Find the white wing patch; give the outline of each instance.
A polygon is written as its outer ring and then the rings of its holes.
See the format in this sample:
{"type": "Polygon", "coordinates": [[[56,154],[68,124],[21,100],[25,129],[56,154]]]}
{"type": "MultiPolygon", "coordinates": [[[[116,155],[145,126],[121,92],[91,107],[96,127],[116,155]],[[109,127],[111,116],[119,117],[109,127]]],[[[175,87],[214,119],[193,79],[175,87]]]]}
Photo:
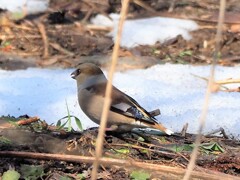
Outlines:
{"type": "Polygon", "coordinates": [[[114,104],[113,107],[114,107],[125,112],[127,112],[127,111],[131,106],[125,103],[120,103],[118,104],[114,104]]]}
{"type": "Polygon", "coordinates": [[[145,123],[144,123],[141,121],[135,120],[135,121],[131,123],[131,124],[144,127],[150,127],[145,123]]]}

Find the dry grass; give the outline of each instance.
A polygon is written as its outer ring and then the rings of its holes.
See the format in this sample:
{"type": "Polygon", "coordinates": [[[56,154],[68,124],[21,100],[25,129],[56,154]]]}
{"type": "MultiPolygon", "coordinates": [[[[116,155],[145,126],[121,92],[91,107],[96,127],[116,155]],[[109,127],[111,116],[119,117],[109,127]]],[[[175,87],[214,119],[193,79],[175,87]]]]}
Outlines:
{"type": "Polygon", "coordinates": [[[115,70],[117,62],[119,51],[120,44],[123,26],[127,13],[128,10],[129,0],[123,0],[122,4],[122,8],[121,10],[119,23],[118,27],[118,31],[115,43],[113,50],[112,61],[110,69],[108,75],[108,81],[106,89],[105,98],[102,115],[101,117],[101,121],[98,134],[96,148],[95,161],[94,161],[92,173],[91,178],[92,179],[94,180],[97,179],[97,173],[100,162],[99,161],[102,155],[102,151],[104,138],[105,130],[107,122],[108,113],[110,106],[111,101],[110,96],[111,98],[112,85],[113,77],[115,70]]]}
{"type": "Polygon", "coordinates": [[[210,73],[210,75],[206,92],[205,99],[202,111],[200,118],[200,122],[197,136],[195,142],[195,146],[192,153],[190,161],[188,165],[186,173],[183,179],[186,180],[190,179],[191,174],[195,166],[196,161],[197,157],[198,149],[201,142],[201,134],[204,128],[208,110],[210,98],[213,86],[214,86],[214,77],[215,67],[217,63],[218,59],[218,55],[220,51],[220,43],[222,35],[222,30],[224,18],[225,9],[226,5],[226,1],[225,0],[221,0],[220,3],[220,7],[218,23],[217,29],[216,38],[215,50],[211,68],[210,73]]]}

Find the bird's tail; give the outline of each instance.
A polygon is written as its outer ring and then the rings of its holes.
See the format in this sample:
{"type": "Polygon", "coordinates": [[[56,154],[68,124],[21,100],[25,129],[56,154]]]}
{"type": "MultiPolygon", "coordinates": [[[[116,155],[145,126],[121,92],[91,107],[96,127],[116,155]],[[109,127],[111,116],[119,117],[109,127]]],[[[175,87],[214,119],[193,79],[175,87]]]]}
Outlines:
{"type": "Polygon", "coordinates": [[[151,125],[151,128],[157,129],[161,131],[167,133],[165,134],[171,135],[175,133],[169,129],[168,129],[161,124],[156,123],[153,125],[151,125]]]}

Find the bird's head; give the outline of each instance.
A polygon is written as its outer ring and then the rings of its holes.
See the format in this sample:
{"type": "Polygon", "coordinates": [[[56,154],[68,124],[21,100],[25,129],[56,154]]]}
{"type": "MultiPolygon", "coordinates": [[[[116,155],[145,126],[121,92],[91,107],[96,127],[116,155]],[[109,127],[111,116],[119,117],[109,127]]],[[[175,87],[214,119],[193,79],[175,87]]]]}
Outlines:
{"type": "Polygon", "coordinates": [[[82,83],[88,79],[93,77],[104,76],[104,75],[102,71],[97,65],[90,63],[82,63],[78,65],[75,71],[71,73],[71,77],[76,80],[80,83],[82,83]]]}

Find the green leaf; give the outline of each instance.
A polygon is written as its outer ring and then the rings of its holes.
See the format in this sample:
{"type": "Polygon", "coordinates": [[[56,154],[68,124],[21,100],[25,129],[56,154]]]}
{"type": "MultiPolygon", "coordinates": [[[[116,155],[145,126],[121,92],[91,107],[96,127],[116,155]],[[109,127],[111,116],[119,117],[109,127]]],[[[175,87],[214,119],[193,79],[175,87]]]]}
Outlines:
{"type": "Polygon", "coordinates": [[[1,43],[1,47],[6,47],[11,45],[11,42],[7,41],[1,43]]]}
{"type": "Polygon", "coordinates": [[[58,120],[56,125],[57,127],[61,126],[61,120],[58,120]]]}
{"type": "Polygon", "coordinates": [[[8,138],[1,136],[0,139],[0,143],[5,144],[11,144],[11,140],[8,139],[8,138]]]}
{"type": "Polygon", "coordinates": [[[57,128],[59,129],[63,129],[68,122],[68,119],[67,121],[63,123],[60,127],[57,128]]]}
{"type": "Polygon", "coordinates": [[[142,137],[140,137],[139,136],[138,141],[143,142],[146,140],[142,137]]]}
{"type": "Polygon", "coordinates": [[[69,117],[67,116],[65,116],[61,118],[57,121],[61,121],[69,117]]]}
{"type": "Polygon", "coordinates": [[[128,149],[123,148],[121,149],[115,149],[116,152],[123,154],[129,154],[130,152],[130,150],[128,149]]]}
{"type": "MultiPolygon", "coordinates": [[[[66,122],[65,122],[62,124],[60,124],[62,125],[57,128],[60,129],[64,128],[64,127],[68,122],[68,118],[69,116],[65,116],[65,117],[62,118],[57,121],[58,122],[59,121],[63,121],[61,120],[67,119],[66,122]]],[[[75,119],[76,121],[76,119],[80,121],[77,117],[72,115],[70,115],[70,117],[76,118],[75,119]]],[[[80,124],[76,124],[79,125],[81,124],[81,121],[80,124]]]]}
{"type": "Polygon", "coordinates": [[[72,178],[65,176],[61,176],[59,180],[72,180],[72,178]]]}
{"type": "Polygon", "coordinates": [[[83,129],[81,121],[76,117],[74,117],[75,119],[75,121],[80,131],[84,130],[83,129]]]}
{"type": "Polygon", "coordinates": [[[185,144],[183,145],[175,145],[170,148],[172,150],[175,152],[190,151],[192,151],[193,147],[191,145],[185,144]]]}
{"type": "Polygon", "coordinates": [[[159,139],[161,143],[166,143],[167,141],[165,137],[159,137],[161,138],[157,138],[159,139]]]}
{"type": "Polygon", "coordinates": [[[85,180],[86,179],[84,173],[80,174],[77,174],[77,179],[81,180],[85,180]]]}
{"type": "Polygon", "coordinates": [[[67,112],[67,116],[64,117],[58,120],[56,126],[58,126],[58,129],[63,129],[67,124],[67,131],[70,132],[73,130],[72,125],[72,119],[73,117],[79,129],[80,130],[82,131],[83,129],[81,121],[75,116],[71,115],[68,107],[67,100],[66,102],[67,112]],[[67,119],[63,124],[62,125],[62,120],[65,120],[63,119],[67,119]]]}
{"type": "Polygon", "coordinates": [[[150,151],[146,149],[142,149],[141,151],[140,149],[141,153],[145,153],[148,154],[149,152],[150,151]]]}
{"type": "Polygon", "coordinates": [[[192,51],[188,50],[184,51],[183,51],[179,53],[179,56],[182,57],[187,56],[191,56],[192,55],[192,51]]]}
{"type": "Polygon", "coordinates": [[[71,117],[68,121],[68,132],[71,132],[73,128],[72,129],[71,121],[71,117]]]}
{"type": "Polygon", "coordinates": [[[216,142],[210,142],[208,143],[204,143],[200,145],[201,150],[202,150],[206,153],[217,151],[220,152],[224,152],[224,149],[216,142]]]}
{"type": "Polygon", "coordinates": [[[22,177],[27,180],[37,179],[42,177],[44,174],[44,169],[42,165],[34,165],[36,166],[31,165],[27,165],[23,164],[24,165],[21,165],[20,169],[22,177]]]}
{"type": "Polygon", "coordinates": [[[16,127],[20,127],[19,126],[16,121],[8,121],[10,124],[16,127]]]}
{"type": "Polygon", "coordinates": [[[13,170],[9,170],[5,172],[4,171],[2,178],[2,180],[18,180],[20,177],[20,175],[17,171],[13,170]]]}
{"type": "Polygon", "coordinates": [[[142,171],[132,171],[131,175],[130,173],[130,178],[134,180],[145,180],[150,179],[150,174],[146,172],[142,171]]]}
{"type": "Polygon", "coordinates": [[[184,148],[183,146],[174,145],[174,146],[169,149],[173,150],[175,152],[182,152],[184,148]]]}
{"type": "Polygon", "coordinates": [[[68,118],[68,132],[71,132],[72,131],[71,118],[70,112],[68,107],[67,100],[66,102],[67,112],[68,116],[67,114],[68,118]]]}
{"type": "Polygon", "coordinates": [[[220,53],[222,52],[218,52],[217,57],[219,59],[221,59],[222,54],[220,53]]]}
{"type": "Polygon", "coordinates": [[[15,20],[19,20],[24,18],[26,15],[24,12],[14,12],[10,14],[11,19],[15,20]]]}

